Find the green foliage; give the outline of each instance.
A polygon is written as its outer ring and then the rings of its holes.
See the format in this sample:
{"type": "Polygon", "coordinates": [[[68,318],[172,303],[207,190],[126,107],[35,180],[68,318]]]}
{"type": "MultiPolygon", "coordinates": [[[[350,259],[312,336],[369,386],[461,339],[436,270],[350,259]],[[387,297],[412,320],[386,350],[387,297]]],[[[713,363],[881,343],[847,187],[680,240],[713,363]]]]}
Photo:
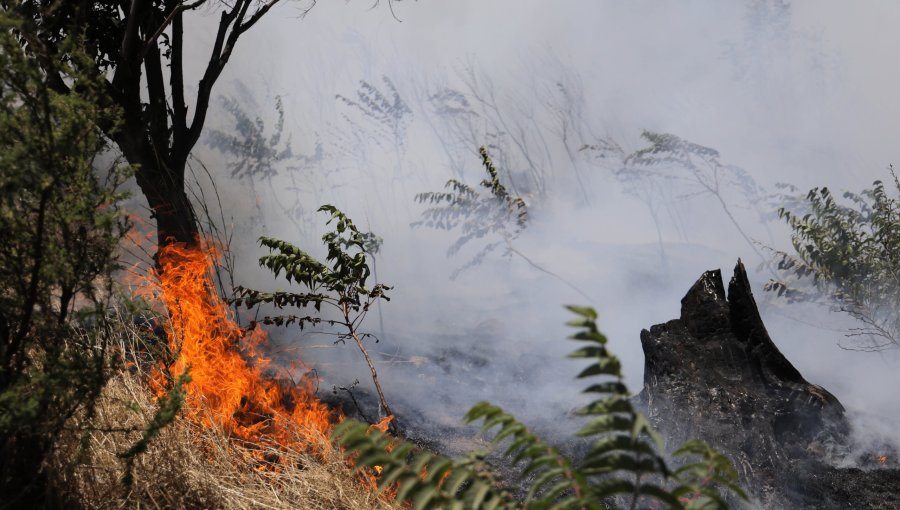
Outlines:
{"type": "Polygon", "coordinates": [[[446,183],[444,192],[425,192],[417,194],[415,198],[417,202],[430,204],[433,206],[422,213],[423,220],[413,223],[413,227],[424,226],[449,231],[459,229],[461,236],[447,249],[447,256],[453,256],[470,242],[487,237],[498,236],[500,240],[490,241],[465,264],[453,272],[451,278],[455,278],[461,272],[480,263],[490,253],[502,246],[507,246],[505,255],[509,256],[513,252],[509,244],[526,228],[528,220],[527,205],[522,197],[511,195],[503,184],[486,148],[482,146],[479,150],[488,178],[481,181],[480,186],[488,190],[489,194],[481,194],[474,188],[456,179],[451,179],[446,183]]]}
{"type": "Polygon", "coordinates": [[[777,212],[792,229],[791,240],[795,253],[776,252],[777,266],[783,279],[770,281],[765,288],[794,301],[817,301],[823,298],[860,321],[862,326],[851,331],[851,336],[858,337],[863,350],[876,350],[900,346],[900,265],[900,183],[891,167],[892,182],[887,185],[881,181],[875,181],[872,188],[858,194],[849,192],[843,194],[848,204],[839,203],[828,188],[814,188],[807,193],[802,213],[783,207],[777,212]]]}
{"type": "MultiPolygon", "coordinates": [[[[367,259],[370,253],[365,250],[374,246],[371,235],[361,233],[350,219],[334,206],[324,205],[318,209],[331,215],[328,224],[335,220],[335,230],[323,235],[322,240],[328,251],[326,259],[332,267],[321,262],[289,242],[260,236],[260,245],[268,248],[271,253],[259,259],[260,266],[268,268],[277,277],[283,274],[286,280],[306,287],[309,292],[297,293],[280,291],[268,293],[240,287],[235,288],[237,297],[230,300],[234,305],[252,308],[262,303],[269,303],[280,309],[288,307],[303,308],[311,305],[319,312],[323,304],[331,305],[340,311],[345,308],[350,312],[365,313],[377,298],[390,299],[385,293],[390,287],[377,283],[371,290],[365,286],[371,273],[367,259]]],[[[323,321],[317,316],[308,315],[303,317],[283,316],[284,325],[295,324],[319,324],[323,321]]],[[[262,324],[276,324],[277,317],[264,317],[262,324]]]]}
{"type": "Polygon", "coordinates": [[[40,505],[48,484],[45,464],[65,423],[75,414],[92,415],[95,402],[111,371],[109,351],[115,334],[104,310],[114,290],[110,275],[116,268],[116,247],[129,226],[117,203],[124,195],[115,190],[131,171],[114,163],[101,163],[106,141],[95,126],[118,123],[118,110],[99,107],[104,81],[82,71],[86,57],[81,40],[61,38],[52,48],[33,44],[23,49],[20,41],[33,37],[29,25],[0,13],[0,229],[5,235],[0,247],[0,501],[15,506],[40,505]],[[48,86],[48,73],[54,71],[80,77],[78,93],[58,94],[48,86]]]}
{"type": "MultiPolygon", "coordinates": [[[[324,304],[337,311],[339,318],[329,319],[313,314],[265,316],[260,322],[269,325],[284,326],[297,325],[302,329],[306,326],[338,326],[340,331],[328,333],[337,336],[336,343],[354,340],[368,366],[384,412],[389,415],[393,414],[382,391],[374,365],[363,343],[371,334],[359,332],[359,327],[372,306],[379,299],[390,300],[386,294],[390,287],[379,283],[370,288],[365,285],[371,274],[368,261],[371,251],[380,248],[380,238],[369,233],[361,233],[349,217],[332,205],[322,205],[318,211],[331,214],[327,224],[334,223],[334,230],[324,234],[321,238],[327,249],[326,265],[292,244],[281,240],[265,237],[259,239],[260,244],[270,250],[270,254],[259,258],[260,266],[268,268],[277,277],[283,274],[286,281],[306,287],[306,292],[263,292],[238,286],[234,289],[237,296],[229,300],[233,304],[251,309],[261,304],[270,304],[279,310],[290,307],[305,310],[310,306],[320,313],[324,304]]],[[[391,425],[394,430],[399,430],[395,420],[391,425]]],[[[251,327],[255,327],[257,322],[252,320],[251,327]]]]}
{"type": "Polygon", "coordinates": [[[396,487],[396,500],[409,501],[414,509],[436,508],[449,509],[494,509],[517,508],[515,500],[509,492],[503,489],[491,473],[482,451],[462,460],[454,460],[419,449],[411,443],[391,436],[363,423],[348,419],[337,425],[332,435],[351,455],[357,469],[369,469],[380,470],[379,488],[396,487]]]}
{"type": "MultiPolygon", "coordinates": [[[[117,188],[134,172],[113,158],[100,124],[111,130],[120,124],[119,109],[106,106],[106,78],[91,73],[92,63],[83,38],[63,38],[46,47],[40,45],[28,23],[0,13],[0,228],[6,235],[0,247],[0,501],[0,506],[31,507],[54,504],[50,459],[64,435],[81,434],[80,443],[86,445],[97,400],[109,377],[119,368],[111,351],[123,332],[115,325],[123,318],[109,315],[111,301],[117,298],[112,276],[118,268],[117,248],[130,225],[118,204],[126,195],[117,188]],[[62,73],[79,83],[78,89],[61,94],[47,83],[62,73]],[[74,417],[81,425],[75,433],[67,426],[74,417]]],[[[175,392],[162,398],[160,410],[135,448],[125,454],[130,474],[132,461],[173,417],[180,407],[182,379],[175,392]]]]}
{"type": "Polygon", "coordinates": [[[727,504],[717,487],[728,490],[746,500],[746,494],[737,484],[737,474],[730,460],[703,441],[691,440],[686,442],[672,453],[676,456],[683,456],[692,455],[698,457],[695,461],[684,464],[674,471],[675,477],[681,480],[681,485],[672,493],[677,495],[680,501],[687,502],[686,507],[690,509],[707,509],[726,508],[727,504]]]}
{"type": "Polygon", "coordinates": [[[373,468],[380,469],[379,487],[397,487],[397,499],[410,502],[414,508],[466,508],[587,509],[643,507],[650,504],[677,509],[724,509],[728,507],[723,491],[745,500],[745,493],[737,486],[737,474],[728,459],[701,441],[689,441],[675,451],[674,456],[691,456],[677,470],[671,471],[662,455],[662,439],[632,406],[621,372],[621,362],[606,349],[607,338],[596,327],[597,314],[592,308],[568,306],[578,316],[567,324],[579,330],[569,338],[588,344],[570,355],[574,358],[586,358],[594,361],[579,374],[579,378],[602,377],[585,391],[600,396],[578,412],[592,419],[577,434],[593,440],[583,458],[576,463],[529,431],[526,426],[499,408],[487,402],[479,402],[464,416],[467,423],[482,421],[481,433],[497,430],[492,439],[492,450],[502,447],[502,454],[512,465],[521,467],[520,478],[529,482],[524,502],[518,502],[498,484],[486,459],[488,452],[477,452],[462,460],[453,460],[417,449],[409,443],[389,436],[362,424],[347,421],[336,427],[333,438],[350,452],[358,469],[373,468]]]}

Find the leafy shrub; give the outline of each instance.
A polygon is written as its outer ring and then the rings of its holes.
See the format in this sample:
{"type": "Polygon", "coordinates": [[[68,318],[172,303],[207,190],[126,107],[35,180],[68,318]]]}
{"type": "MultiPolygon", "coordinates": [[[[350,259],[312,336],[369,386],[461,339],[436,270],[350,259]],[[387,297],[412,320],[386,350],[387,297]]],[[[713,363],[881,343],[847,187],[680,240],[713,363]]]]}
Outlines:
{"type": "Polygon", "coordinates": [[[596,311],[590,308],[568,306],[578,316],[568,324],[579,329],[571,338],[588,344],[572,353],[571,357],[595,360],[578,377],[604,377],[585,390],[601,396],[578,412],[592,418],[578,434],[594,441],[580,462],[573,461],[529,431],[527,427],[499,408],[487,402],[477,403],[465,416],[465,422],[483,421],[482,434],[496,429],[491,448],[505,446],[502,453],[515,466],[522,465],[521,476],[529,480],[526,500],[520,503],[498,481],[486,459],[489,452],[476,452],[461,460],[454,460],[417,449],[413,444],[372,429],[368,425],[348,420],[337,426],[332,436],[353,456],[358,469],[370,468],[381,472],[379,484],[382,489],[395,488],[397,500],[411,502],[414,508],[473,509],[487,508],[566,509],[632,508],[661,504],[668,508],[727,509],[727,498],[722,491],[746,500],[745,493],[736,485],[737,475],[728,459],[701,441],[688,441],[673,453],[677,456],[690,456],[695,459],[672,471],[662,455],[662,439],[633,407],[624,384],[619,360],[606,349],[607,338],[596,328],[596,311]]]}
{"type": "MultiPolygon", "coordinates": [[[[387,416],[393,414],[382,390],[375,367],[364,344],[364,340],[373,336],[359,331],[359,326],[378,299],[390,300],[385,293],[391,288],[379,283],[369,289],[366,285],[371,272],[367,259],[380,245],[379,239],[371,234],[360,232],[350,218],[332,205],[322,205],[318,211],[331,214],[328,223],[335,222],[335,229],[321,237],[328,250],[326,260],[331,263],[330,267],[288,242],[262,236],[258,241],[272,253],[260,258],[259,263],[273,272],[276,277],[283,273],[288,282],[304,286],[308,292],[297,293],[281,291],[268,293],[242,287],[235,287],[236,297],[230,300],[234,305],[252,308],[264,303],[273,305],[276,309],[295,308],[305,312],[311,305],[317,314],[265,316],[260,322],[267,325],[286,326],[296,325],[300,327],[326,325],[339,328],[336,342],[354,341],[368,365],[382,407],[387,416]],[[323,319],[319,314],[324,304],[338,312],[339,319],[323,319]]],[[[390,424],[395,431],[400,431],[395,420],[390,424]]]]}
{"type": "Polygon", "coordinates": [[[826,301],[860,321],[861,326],[852,330],[851,335],[861,340],[860,349],[877,350],[900,346],[900,265],[900,183],[891,167],[892,182],[887,185],[880,180],[858,194],[846,192],[842,195],[850,203],[840,204],[828,188],[814,188],[808,192],[800,210],[779,209],[778,214],[791,228],[794,253],[776,251],[777,266],[783,278],[769,281],[765,288],[793,301],[826,301]]]}
{"type": "Polygon", "coordinates": [[[130,173],[114,163],[101,171],[98,157],[107,145],[96,126],[116,124],[119,112],[97,106],[104,79],[85,76],[79,91],[64,95],[54,93],[46,82],[56,67],[71,75],[84,76],[79,70],[84,55],[77,40],[57,41],[57,48],[47,48],[31,41],[24,50],[21,42],[31,35],[23,24],[0,13],[0,229],[4,234],[0,249],[0,502],[0,506],[36,507],[50,503],[47,461],[67,420],[79,413],[91,416],[94,404],[110,373],[109,354],[114,334],[105,314],[106,303],[113,294],[112,272],[116,269],[116,249],[129,224],[116,204],[124,196],[115,190],[130,173]]]}
{"type": "Polygon", "coordinates": [[[490,194],[483,194],[465,183],[456,179],[451,179],[445,183],[445,192],[425,192],[417,194],[415,198],[418,203],[429,203],[433,206],[422,213],[423,220],[413,223],[413,226],[425,226],[442,230],[460,230],[460,236],[447,250],[447,256],[455,255],[467,244],[478,239],[495,236],[501,238],[489,242],[465,264],[453,272],[451,278],[458,276],[460,272],[477,265],[490,253],[502,246],[507,246],[506,256],[514,252],[510,243],[526,228],[528,218],[527,205],[522,197],[511,195],[503,184],[486,148],[482,146],[478,150],[489,178],[481,181],[480,186],[488,190],[490,194]]]}

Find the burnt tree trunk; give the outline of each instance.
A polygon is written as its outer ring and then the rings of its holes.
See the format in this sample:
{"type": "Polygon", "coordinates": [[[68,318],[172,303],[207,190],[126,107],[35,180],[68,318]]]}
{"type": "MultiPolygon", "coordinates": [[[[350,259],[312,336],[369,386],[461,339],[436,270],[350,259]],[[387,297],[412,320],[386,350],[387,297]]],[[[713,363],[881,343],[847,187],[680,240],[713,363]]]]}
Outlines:
{"type": "Polygon", "coordinates": [[[174,12],[180,2],[169,1],[165,11],[153,8],[148,3],[132,2],[133,11],[127,17],[124,37],[120,51],[121,59],[110,87],[123,112],[123,124],[110,133],[129,163],[137,166],[136,181],[147,201],[157,225],[157,240],[159,248],[173,242],[192,244],[198,240],[199,226],[192,206],[185,192],[185,169],[188,155],[199,137],[205,117],[209,95],[198,95],[193,122],[188,126],[184,90],[182,59],[183,43],[182,14],[176,12],[170,21],[172,34],[168,57],[162,54],[157,41],[149,38],[168,22],[164,12],[174,12]],[[171,106],[162,68],[167,64],[170,68],[169,77],[171,96],[171,106]],[[142,99],[142,87],[146,85],[146,101],[142,99]]]}
{"type": "Polygon", "coordinates": [[[164,170],[148,168],[142,165],[136,176],[136,180],[147,200],[157,224],[157,242],[160,247],[173,242],[192,244],[198,239],[199,233],[197,217],[184,189],[184,167],[164,170]]]}
{"type": "Polygon", "coordinates": [[[805,509],[896,508],[900,505],[900,476],[896,464],[882,465],[853,446],[852,430],[844,408],[832,393],[807,381],[772,341],[759,314],[744,267],[739,260],[726,292],[720,270],[705,272],[682,299],[681,317],[642,331],[640,337],[645,356],[644,388],[637,399],[653,426],[665,436],[670,449],[693,437],[704,440],[732,459],[742,485],[753,498],[751,507],[805,509]]]}

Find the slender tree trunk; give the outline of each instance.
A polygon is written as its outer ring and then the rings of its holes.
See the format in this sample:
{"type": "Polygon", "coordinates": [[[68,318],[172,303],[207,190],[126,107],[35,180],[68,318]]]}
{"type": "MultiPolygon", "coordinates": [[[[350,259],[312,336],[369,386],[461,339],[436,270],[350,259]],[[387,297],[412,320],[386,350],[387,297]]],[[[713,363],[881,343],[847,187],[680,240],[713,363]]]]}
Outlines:
{"type": "Polygon", "coordinates": [[[157,241],[160,248],[174,242],[193,245],[198,241],[199,229],[196,215],[184,189],[184,167],[162,170],[142,164],[136,174],[137,183],[147,199],[157,225],[157,241]]]}
{"type": "Polygon", "coordinates": [[[146,134],[144,120],[138,107],[131,110],[125,109],[125,128],[113,134],[113,139],[120,148],[126,160],[137,167],[135,175],[136,181],[152,212],[152,218],[156,220],[157,240],[159,248],[175,242],[193,245],[198,240],[199,226],[196,215],[185,191],[185,173],[187,157],[170,153],[170,149],[166,148],[156,151],[153,143],[146,134]]]}

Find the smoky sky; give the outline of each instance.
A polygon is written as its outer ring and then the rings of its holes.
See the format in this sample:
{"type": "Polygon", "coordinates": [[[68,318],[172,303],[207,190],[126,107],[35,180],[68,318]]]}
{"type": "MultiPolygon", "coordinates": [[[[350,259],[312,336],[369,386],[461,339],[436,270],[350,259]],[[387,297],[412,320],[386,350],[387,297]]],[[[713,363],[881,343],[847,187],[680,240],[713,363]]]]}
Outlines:
{"type": "MultiPolygon", "coordinates": [[[[376,259],[379,280],[396,286],[382,308],[385,340],[372,348],[382,356],[385,391],[415,402],[431,420],[456,418],[478,399],[495,399],[528,419],[553,420],[553,414],[571,409],[583,384],[573,380],[579,365],[563,357],[576,346],[567,341],[565,303],[595,305],[613,350],[623,359],[628,385],[636,392],[641,386],[643,359],[638,338],[641,329],[679,316],[679,299],[704,270],[720,268],[728,275],[739,256],[746,264],[772,338],[807,379],[832,391],[850,408],[886,419],[900,416],[900,403],[883,388],[896,387],[896,355],[847,352],[844,334],[853,323],[823,307],[785,305],[764,294],[761,287],[770,277],[757,252],[790,248],[787,228],[774,219],[776,183],[857,191],[886,176],[900,137],[900,66],[900,5],[887,1],[852,6],[844,2],[716,1],[655,2],[475,0],[394,2],[395,20],[387,6],[357,1],[318,3],[303,17],[303,3],[280,4],[241,40],[213,95],[234,99],[251,118],[260,117],[269,134],[276,120],[275,99],[282,98],[285,118],[283,144],[289,139],[294,159],[277,162],[278,176],[254,185],[228,176],[229,157],[205,145],[195,153],[210,168],[224,201],[226,224],[233,224],[238,283],[282,287],[256,266],[258,235],[283,237],[318,255],[325,216],[313,213],[320,203],[333,203],[385,241],[376,259]],[[452,258],[445,253],[460,233],[410,227],[426,207],[413,201],[416,193],[439,190],[450,177],[476,185],[484,176],[477,153],[480,142],[507,151],[508,172],[529,204],[529,227],[511,244],[526,258],[498,250],[452,281],[449,276],[482,246],[476,242],[452,258]],[[755,203],[735,186],[722,187],[733,223],[715,198],[684,177],[643,198],[613,174],[620,162],[582,147],[613,140],[625,155],[646,145],[641,130],[668,133],[718,151],[722,164],[741,168],[760,190],[755,203]],[[411,113],[402,116],[402,133],[386,132],[336,96],[355,102],[363,82],[385,93],[393,87],[411,113]],[[429,99],[445,89],[465,93],[476,112],[460,128],[429,99]],[[545,184],[536,185],[527,178],[526,151],[545,184]],[[304,212],[287,213],[285,204],[301,204],[304,212]]],[[[316,363],[334,380],[366,379],[364,366],[351,349],[295,332],[280,332],[279,345],[316,363]]],[[[191,60],[199,77],[217,17],[213,11],[193,14],[191,60]]],[[[207,128],[228,131],[235,123],[216,98],[207,128]]],[[[380,330],[378,318],[372,313],[365,327],[380,330]]]]}

